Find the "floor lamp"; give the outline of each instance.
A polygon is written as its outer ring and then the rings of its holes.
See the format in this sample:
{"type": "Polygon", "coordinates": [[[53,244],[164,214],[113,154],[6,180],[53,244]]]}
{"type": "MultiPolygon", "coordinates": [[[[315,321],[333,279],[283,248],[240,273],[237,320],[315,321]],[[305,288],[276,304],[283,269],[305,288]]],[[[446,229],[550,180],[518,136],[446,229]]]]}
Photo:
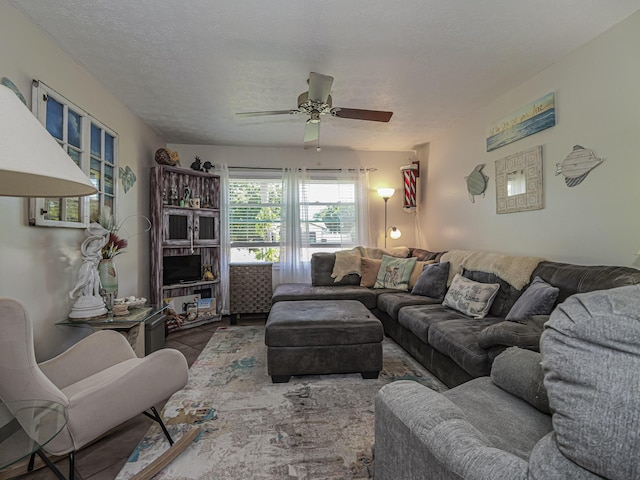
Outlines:
{"type": "Polygon", "coordinates": [[[391,227],[390,233],[387,226],[387,204],[388,200],[392,197],[395,192],[395,188],[379,188],[377,191],[379,196],[382,197],[385,203],[384,224],[384,247],[387,248],[387,238],[389,235],[392,239],[396,239],[400,238],[401,234],[400,230],[395,227],[391,227]]]}

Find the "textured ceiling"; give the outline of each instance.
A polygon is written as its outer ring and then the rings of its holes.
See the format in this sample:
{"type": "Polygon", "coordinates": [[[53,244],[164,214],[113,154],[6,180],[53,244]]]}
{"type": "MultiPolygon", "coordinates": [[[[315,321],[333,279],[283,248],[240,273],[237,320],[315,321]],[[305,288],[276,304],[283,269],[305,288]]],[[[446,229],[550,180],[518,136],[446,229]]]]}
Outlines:
{"type": "Polygon", "coordinates": [[[305,117],[296,115],[237,118],[234,112],[295,109],[298,94],[306,90],[310,70],[335,77],[332,92],[334,106],[394,111],[389,124],[322,117],[321,146],[373,150],[406,150],[426,142],[470,111],[502,95],[639,9],[639,0],[137,0],[15,0],[10,2],[27,16],[94,77],[170,143],[281,146],[302,146],[305,117]]]}

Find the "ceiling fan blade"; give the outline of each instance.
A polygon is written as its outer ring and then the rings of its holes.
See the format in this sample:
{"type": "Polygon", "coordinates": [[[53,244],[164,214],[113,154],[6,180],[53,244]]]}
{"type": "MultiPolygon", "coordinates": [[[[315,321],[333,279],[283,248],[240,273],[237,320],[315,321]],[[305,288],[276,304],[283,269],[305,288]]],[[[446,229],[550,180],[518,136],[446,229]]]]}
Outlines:
{"type": "Polygon", "coordinates": [[[299,111],[294,109],[288,110],[271,111],[251,112],[247,112],[237,113],[234,115],[241,117],[267,116],[270,115],[293,114],[299,113],[299,111]]]}
{"type": "Polygon", "coordinates": [[[309,100],[321,103],[327,103],[328,96],[329,96],[334,79],[333,77],[311,72],[309,78],[309,100]]]}
{"type": "Polygon", "coordinates": [[[304,137],[304,144],[305,142],[304,148],[312,148],[317,146],[319,138],[320,124],[319,122],[315,122],[307,121],[305,128],[304,137]]]}
{"type": "Polygon", "coordinates": [[[388,122],[393,114],[393,112],[380,111],[345,108],[340,107],[332,110],[332,115],[341,118],[343,118],[372,121],[383,122],[388,122]]]}

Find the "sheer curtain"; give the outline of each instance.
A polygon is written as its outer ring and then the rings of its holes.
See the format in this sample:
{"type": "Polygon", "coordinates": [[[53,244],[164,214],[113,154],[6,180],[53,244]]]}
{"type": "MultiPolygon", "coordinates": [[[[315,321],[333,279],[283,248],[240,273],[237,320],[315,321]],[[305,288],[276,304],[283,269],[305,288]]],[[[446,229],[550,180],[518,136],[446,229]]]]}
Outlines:
{"type": "Polygon", "coordinates": [[[279,283],[310,283],[310,276],[309,240],[308,222],[301,223],[301,219],[308,219],[307,201],[305,197],[306,189],[301,187],[310,180],[306,168],[284,168],[282,175],[282,196],[280,242],[279,283]]]}
{"type": "Polygon", "coordinates": [[[230,312],[229,285],[229,269],[230,247],[229,218],[229,170],[227,164],[215,165],[214,173],[220,176],[220,273],[221,293],[222,297],[221,302],[221,312],[227,316],[230,312]]]}
{"type": "Polygon", "coordinates": [[[369,246],[370,236],[368,193],[369,187],[369,173],[367,169],[343,169],[338,172],[337,177],[338,183],[352,184],[355,185],[355,200],[357,208],[356,214],[357,216],[357,234],[354,239],[356,246],[369,246]]]}

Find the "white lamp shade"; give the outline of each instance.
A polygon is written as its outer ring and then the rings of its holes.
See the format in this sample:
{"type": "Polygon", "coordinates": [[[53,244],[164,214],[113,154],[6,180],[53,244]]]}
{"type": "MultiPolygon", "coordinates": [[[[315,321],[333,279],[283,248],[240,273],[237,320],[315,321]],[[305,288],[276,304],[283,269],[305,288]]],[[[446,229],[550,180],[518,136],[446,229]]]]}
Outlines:
{"type": "Polygon", "coordinates": [[[378,188],[377,191],[378,195],[383,198],[388,198],[392,197],[396,189],[392,188],[378,188]]]}
{"type": "Polygon", "coordinates": [[[97,190],[84,172],[80,169],[36,118],[9,88],[0,84],[0,196],[27,197],[74,197],[95,194],[97,190]]]}
{"type": "Polygon", "coordinates": [[[389,236],[390,238],[395,240],[400,238],[401,236],[401,232],[398,228],[394,227],[391,227],[389,234],[389,236]]]}

